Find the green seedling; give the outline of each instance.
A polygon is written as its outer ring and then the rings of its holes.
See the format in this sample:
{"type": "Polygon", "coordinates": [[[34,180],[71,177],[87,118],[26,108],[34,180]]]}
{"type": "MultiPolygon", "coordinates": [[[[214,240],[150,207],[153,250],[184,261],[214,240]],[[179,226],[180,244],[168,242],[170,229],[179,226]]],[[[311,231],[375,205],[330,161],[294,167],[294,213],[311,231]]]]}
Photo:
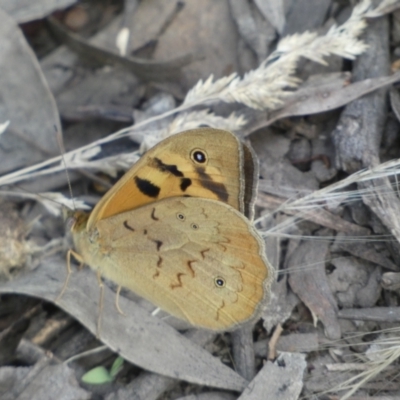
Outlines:
{"type": "Polygon", "coordinates": [[[90,370],[82,376],[81,380],[85,383],[94,385],[98,385],[106,383],[112,383],[116,377],[121,370],[123,366],[123,358],[119,356],[115,360],[112,365],[109,371],[104,367],[100,366],[96,367],[90,370]]]}

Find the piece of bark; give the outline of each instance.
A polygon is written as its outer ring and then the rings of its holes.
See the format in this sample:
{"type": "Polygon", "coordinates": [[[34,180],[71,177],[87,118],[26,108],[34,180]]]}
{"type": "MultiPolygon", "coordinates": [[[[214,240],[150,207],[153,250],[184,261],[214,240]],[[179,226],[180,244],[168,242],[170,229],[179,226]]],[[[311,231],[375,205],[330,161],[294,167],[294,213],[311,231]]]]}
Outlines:
{"type": "Polygon", "coordinates": [[[244,378],[249,381],[253,379],[256,374],[255,361],[254,347],[253,338],[253,329],[254,327],[252,323],[251,325],[241,328],[231,333],[232,340],[232,344],[233,358],[236,372],[244,378]]]}
{"type": "Polygon", "coordinates": [[[297,399],[303,387],[303,375],[307,365],[305,359],[305,355],[292,353],[281,353],[279,357],[273,362],[267,361],[261,370],[250,384],[246,388],[238,400],[258,400],[263,399],[288,400],[297,399]]]}
{"type": "Polygon", "coordinates": [[[341,333],[336,314],[338,310],[336,302],[333,296],[327,280],[325,269],[325,261],[327,257],[329,245],[327,241],[316,244],[311,241],[301,243],[297,249],[290,255],[287,261],[288,269],[295,269],[289,276],[289,283],[292,289],[306,305],[310,310],[315,318],[321,320],[324,326],[326,336],[331,339],[340,339],[341,333]],[[298,268],[301,266],[312,266],[312,268],[298,268]]]}
{"type": "Polygon", "coordinates": [[[338,314],[338,318],[366,321],[387,322],[400,322],[400,307],[375,307],[371,308],[367,308],[347,309],[340,310],[338,314]]]}
{"type": "MultiPolygon", "coordinates": [[[[351,173],[365,167],[376,165],[379,161],[379,149],[386,113],[386,97],[387,89],[382,89],[363,97],[347,105],[341,116],[336,129],[332,134],[333,140],[336,147],[336,162],[337,167],[351,173]]],[[[358,81],[364,79],[381,77],[389,74],[389,32],[388,17],[385,16],[370,22],[366,31],[362,38],[368,46],[368,50],[358,57],[354,63],[353,74],[354,80],[358,81]]],[[[373,3],[378,4],[379,0],[373,3]]]]}

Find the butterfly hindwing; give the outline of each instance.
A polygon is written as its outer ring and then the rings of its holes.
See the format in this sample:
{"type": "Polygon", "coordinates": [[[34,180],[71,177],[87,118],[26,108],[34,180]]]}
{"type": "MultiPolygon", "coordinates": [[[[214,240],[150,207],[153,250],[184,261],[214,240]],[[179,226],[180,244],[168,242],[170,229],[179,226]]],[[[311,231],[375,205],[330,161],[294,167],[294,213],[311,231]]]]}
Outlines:
{"type": "Polygon", "coordinates": [[[99,265],[102,275],[130,289],[173,315],[186,320],[193,325],[216,330],[230,329],[256,317],[267,294],[273,271],[265,257],[263,241],[245,217],[229,205],[214,200],[195,198],[174,197],[166,199],[99,221],[95,231],[96,240],[85,240],[84,248],[91,247],[89,252],[92,256],[91,265],[99,265]]]}

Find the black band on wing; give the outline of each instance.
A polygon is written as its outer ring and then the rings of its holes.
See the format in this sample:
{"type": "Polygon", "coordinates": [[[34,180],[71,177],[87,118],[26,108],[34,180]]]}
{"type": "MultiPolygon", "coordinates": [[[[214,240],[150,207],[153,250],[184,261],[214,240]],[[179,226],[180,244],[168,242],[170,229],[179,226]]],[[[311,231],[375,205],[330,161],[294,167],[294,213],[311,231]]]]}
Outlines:
{"type": "Polygon", "coordinates": [[[182,178],[181,181],[180,186],[180,188],[184,193],[188,187],[191,186],[192,182],[192,180],[188,178],[182,178]]]}
{"type": "Polygon", "coordinates": [[[171,165],[163,163],[159,158],[154,158],[154,162],[157,169],[163,172],[168,172],[175,176],[179,177],[183,177],[184,175],[177,167],[176,165],[171,165]]]}
{"type": "Polygon", "coordinates": [[[219,200],[224,202],[227,203],[228,201],[229,195],[226,188],[224,184],[216,182],[214,182],[210,176],[205,171],[203,167],[198,167],[197,166],[196,171],[199,176],[199,181],[202,186],[207,189],[214,193],[218,198],[219,200]]]}
{"type": "Polygon", "coordinates": [[[135,176],[134,180],[137,187],[140,191],[141,192],[149,197],[156,198],[158,197],[160,190],[160,188],[149,181],[145,179],[142,179],[137,176],[135,176]]]}

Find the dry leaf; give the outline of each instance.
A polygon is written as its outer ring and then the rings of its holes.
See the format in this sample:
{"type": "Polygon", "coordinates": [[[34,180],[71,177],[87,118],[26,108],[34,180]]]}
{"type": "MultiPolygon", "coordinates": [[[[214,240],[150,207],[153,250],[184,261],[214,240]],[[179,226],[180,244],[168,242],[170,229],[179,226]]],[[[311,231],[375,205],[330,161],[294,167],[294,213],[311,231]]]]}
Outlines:
{"type": "Polygon", "coordinates": [[[288,259],[288,268],[295,270],[289,274],[289,283],[292,289],[308,307],[314,316],[324,323],[326,337],[333,339],[339,339],[341,335],[340,327],[337,320],[337,306],[328,283],[325,271],[325,261],[327,258],[329,242],[318,242],[318,244],[310,241],[301,243],[293,252],[288,259]],[[299,266],[312,266],[312,268],[305,268],[299,269],[299,266]]]}
{"type": "Polygon", "coordinates": [[[238,400],[259,400],[263,399],[286,400],[292,400],[297,399],[301,392],[303,385],[303,375],[307,365],[305,359],[305,355],[293,353],[282,353],[274,362],[268,361],[250,384],[246,388],[238,400]]]}
{"type": "Polygon", "coordinates": [[[37,60],[20,29],[12,18],[0,9],[0,121],[10,121],[9,128],[0,136],[0,173],[7,172],[42,160],[50,155],[60,153],[56,137],[56,132],[61,130],[58,112],[52,95],[49,90],[37,60]]]}

